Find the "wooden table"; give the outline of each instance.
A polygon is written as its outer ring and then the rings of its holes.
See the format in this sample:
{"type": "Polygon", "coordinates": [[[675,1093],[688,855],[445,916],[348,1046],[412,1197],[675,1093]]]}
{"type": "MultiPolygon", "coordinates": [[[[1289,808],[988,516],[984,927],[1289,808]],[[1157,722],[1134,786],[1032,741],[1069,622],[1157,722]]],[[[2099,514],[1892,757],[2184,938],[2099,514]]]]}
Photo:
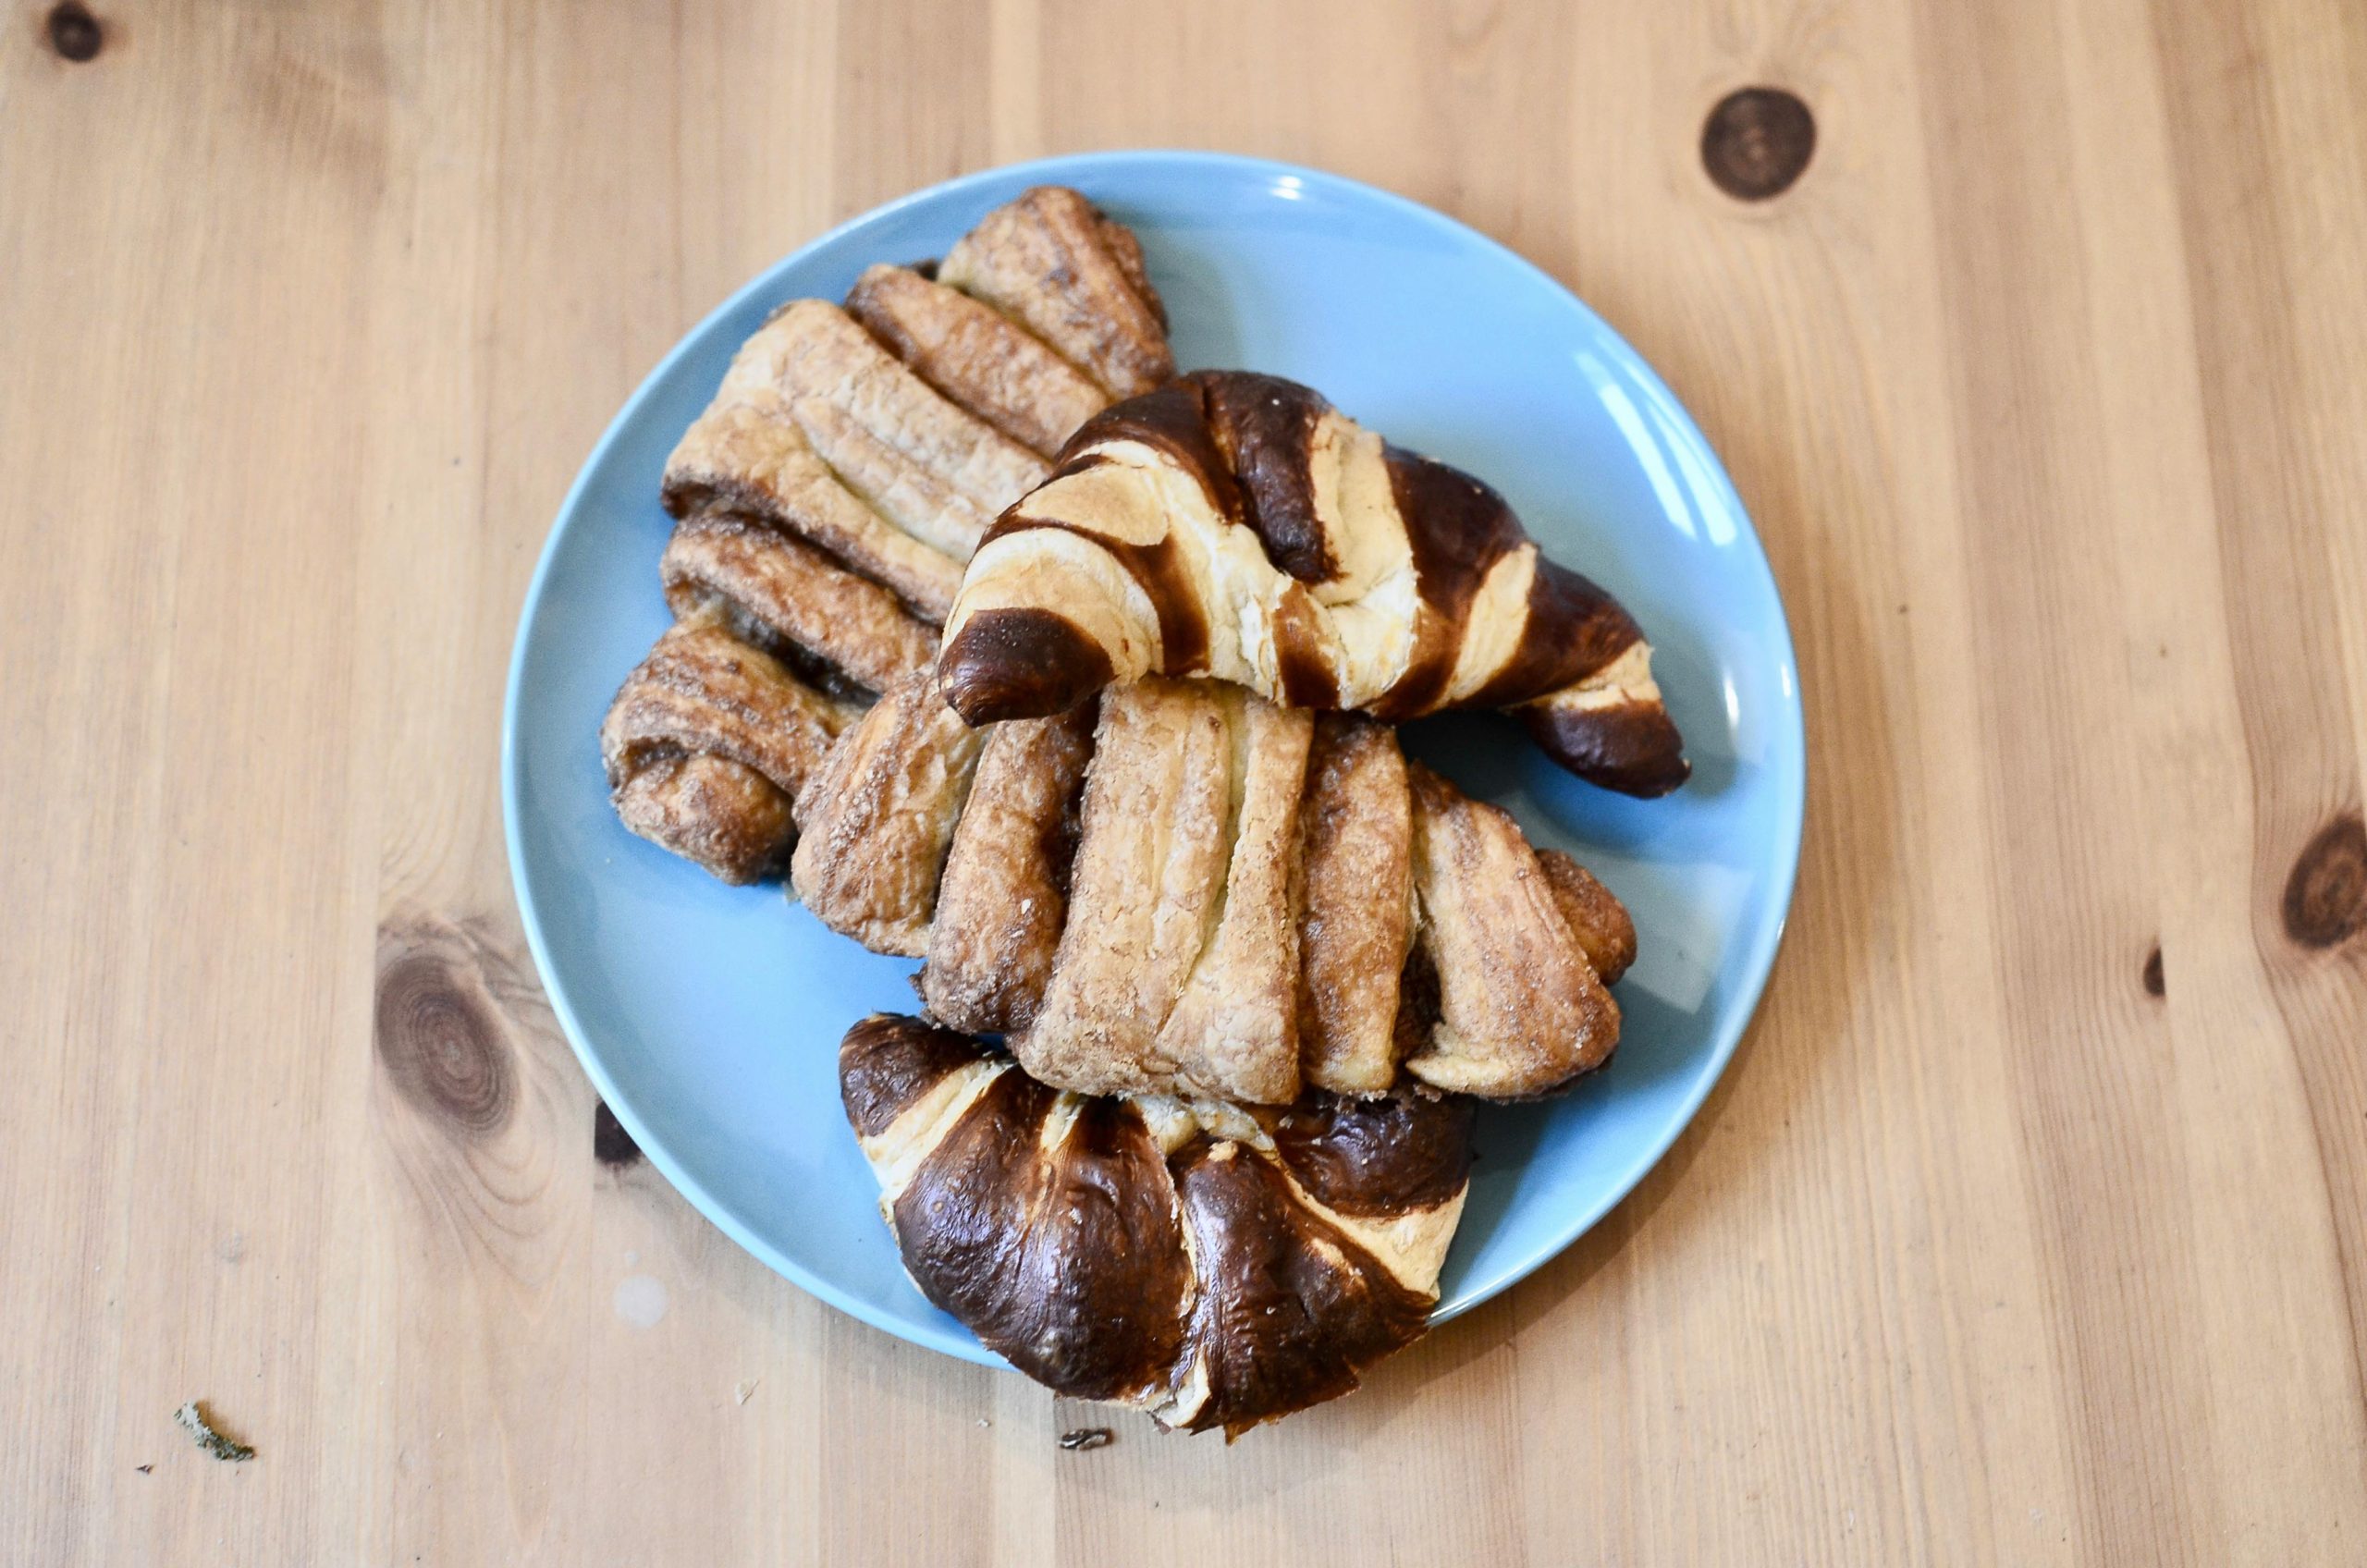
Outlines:
{"type": "Polygon", "coordinates": [[[2350,0],[1691,0],[1560,7],[1356,0],[1302,5],[531,0],[227,5],[11,0],[0,30],[0,1001],[8,1099],[0,1155],[0,1558],[12,1562],[2361,1562],[2367,1551],[2367,9],[2350,0]],[[1055,1434],[1108,1417],[900,1343],[812,1301],[736,1250],[613,1138],[535,987],[508,886],[495,789],[501,678],[527,574],[568,479],[621,399],[674,338],[738,282],[833,221],[953,172],[1049,150],[1199,144],[1300,159],[1405,191],[1503,238],[1585,294],[1659,365],[1704,423],[1757,516],[1795,621],[1814,754],[1806,855],[1789,938],[1756,1027],[1708,1110],[1634,1198],[1558,1263],[1383,1369],[1363,1394],[1227,1447],[1119,1418],[1112,1447],[1064,1454],[1055,1434]],[[261,1452],[241,1466],[204,1457],[169,1419],[193,1395],[261,1452]]]}

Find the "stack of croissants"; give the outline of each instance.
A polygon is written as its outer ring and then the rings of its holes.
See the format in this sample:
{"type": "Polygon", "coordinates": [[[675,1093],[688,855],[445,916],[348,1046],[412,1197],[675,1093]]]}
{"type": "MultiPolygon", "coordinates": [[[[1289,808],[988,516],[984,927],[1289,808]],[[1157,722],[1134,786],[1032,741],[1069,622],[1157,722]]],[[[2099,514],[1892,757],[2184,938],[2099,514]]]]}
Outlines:
{"type": "Polygon", "coordinates": [[[1062,1395],[1143,1407],[1167,1427],[1234,1433],[1355,1389],[1362,1371],[1423,1332],[1468,1187],[1473,1103],[1555,1094],[1610,1057],[1621,1027],[1611,986],[1637,954],[1628,913],[1588,871],[1400,751],[1392,722],[1456,706],[1505,709],[1569,771],[1617,791],[1653,796],[1682,783],[1687,768],[1637,625],[1605,592],[1541,556],[1496,492],[1456,471],[1391,446],[1301,386],[1260,374],[1174,371],[1164,309],[1134,236],[1072,189],[1042,187],[988,213],[937,263],[870,266],[842,303],[790,301],[750,337],[666,467],[663,592],[677,619],[622,684],[600,737],[616,810],[631,830],[736,884],[781,875],[816,918],[874,951],[917,959],[921,1014],[856,1022],[840,1051],[843,1106],[914,1284],[1012,1365],[1062,1395]]]}

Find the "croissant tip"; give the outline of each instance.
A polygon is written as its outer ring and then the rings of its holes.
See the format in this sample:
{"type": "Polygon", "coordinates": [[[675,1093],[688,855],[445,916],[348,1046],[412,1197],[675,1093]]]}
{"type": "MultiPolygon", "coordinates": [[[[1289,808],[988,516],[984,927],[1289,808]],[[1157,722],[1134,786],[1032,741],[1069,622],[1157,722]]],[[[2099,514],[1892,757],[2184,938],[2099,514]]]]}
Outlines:
{"type": "Polygon", "coordinates": [[[1646,799],[1662,797],[1687,782],[1692,767],[1684,753],[1682,738],[1664,706],[1656,702],[1576,712],[1556,711],[1551,704],[1539,704],[1520,710],[1519,717],[1536,742],[1561,766],[1586,780],[1624,794],[1646,799]]]}
{"type": "Polygon", "coordinates": [[[1047,717],[1067,710],[1110,683],[1115,671],[1100,644],[1066,617],[1047,609],[1032,608],[989,608],[972,616],[945,645],[938,666],[939,686],[949,704],[972,728],[1015,719],[1047,717]]]}

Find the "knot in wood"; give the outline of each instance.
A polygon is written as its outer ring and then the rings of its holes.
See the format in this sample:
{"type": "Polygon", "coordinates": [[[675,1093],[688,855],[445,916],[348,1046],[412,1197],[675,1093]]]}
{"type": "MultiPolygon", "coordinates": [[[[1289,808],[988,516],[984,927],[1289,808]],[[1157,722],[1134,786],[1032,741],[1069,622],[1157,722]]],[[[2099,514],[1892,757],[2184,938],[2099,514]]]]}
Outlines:
{"type": "Polygon", "coordinates": [[[2288,937],[2303,947],[2321,949],[2336,947],[2367,926],[2367,826],[2356,811],[2338,816],[2321,828],[2299,856],[2288,877],[2282,900],[2282,919],[2288,937]]]}
{"type": "Polygon", "coordinates": [[[505,1031],[483,987],[437,950],[399,951],[381,966],[377,986],[375,1014],[376,1050],[386,1072],[404,1099],[424,1114],[471,1137],[498,1132],[512,1114],[516,1095],[514,1068],[505,1031]]]}
{"type": "Polygon", "coordinates": [[[53,49],[68,62],[84,63],[97,57],[104,42],[104,28],[96,17],[79,0],[63,0],[47,14],[45,23],[46,35],[53,49]]]}
{"type": "Polygon", "coordinates": [[[1699,152],[1707,174],[1721,190],[1740,201],[1753,202],[1768,200],[1792,186],[1809,165],[1816,145],[1816,120],[1803,99],[1780,88],[1755,86],[1733,92],[1716,104],[1704,123],[1699,152]]]}

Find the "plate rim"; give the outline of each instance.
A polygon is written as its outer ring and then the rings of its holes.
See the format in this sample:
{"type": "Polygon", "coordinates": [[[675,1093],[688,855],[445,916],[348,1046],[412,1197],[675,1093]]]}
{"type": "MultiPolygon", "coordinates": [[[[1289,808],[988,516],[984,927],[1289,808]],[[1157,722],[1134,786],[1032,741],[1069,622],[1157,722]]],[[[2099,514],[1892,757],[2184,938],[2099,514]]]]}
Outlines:
{"type": "Polygon", "coordinates": [[[1032,183],[1069,183],[1076,176],[1151,165],[1190,165],[1324,187],[1355,200],[1374,202],[1511,264],[1550,288],[1600,331],[1622,368],[1656,395],[1679,434],[1704,458],[1720,496],[1742,522],[1741,539],[1769,585],[1780,650],[1778,675],[1787,695],[1779,743],[1798,759],[1798,784],[1788,829],[1776,842],[1775,917],[1755,938],[1733,1005],[1721,1016],[1700,1070],[1665,1125],[1591,1203],[1577,1207],[1504,1270],[1500,1284],[1432,1314],[1433,1329],[1514,1290],[1594,1228],[1626,1198],[1693,1124],[1755,1021],[1790,924],[1803,841],[1811,760],[1806,741],[1806,704],[1788,611],[1756,523],[1719,455],[1686,407],[1646,358],[1585,300],[1533,261],[1487,233],[1401,193],[1346,176],[1276,159],[1206,150],[1154,147],[1071,153],[983,167],[912,190],[843,220],[760,269],[687,329],[645,374],[588,450],[554,513],[520,606],[504,690],[500,739],[502,822],[512,892],[545,998],[595,1091],[652,1165],[707,1220],[773,1271],[839,1311],[901,1340],[976,1365],[1008,1369],[1009,1365],[963,1329],[958,1335],[880,1314],[867,1302],[779,1251],[684,1169],[618,1089],[555,972],[522,847],[518,719],[529,644],[561,541],[595,472],[681,360],[781,272],[855,231],[925,202],[956,197],[977,186],[1025,177],[1032,183]]]}

